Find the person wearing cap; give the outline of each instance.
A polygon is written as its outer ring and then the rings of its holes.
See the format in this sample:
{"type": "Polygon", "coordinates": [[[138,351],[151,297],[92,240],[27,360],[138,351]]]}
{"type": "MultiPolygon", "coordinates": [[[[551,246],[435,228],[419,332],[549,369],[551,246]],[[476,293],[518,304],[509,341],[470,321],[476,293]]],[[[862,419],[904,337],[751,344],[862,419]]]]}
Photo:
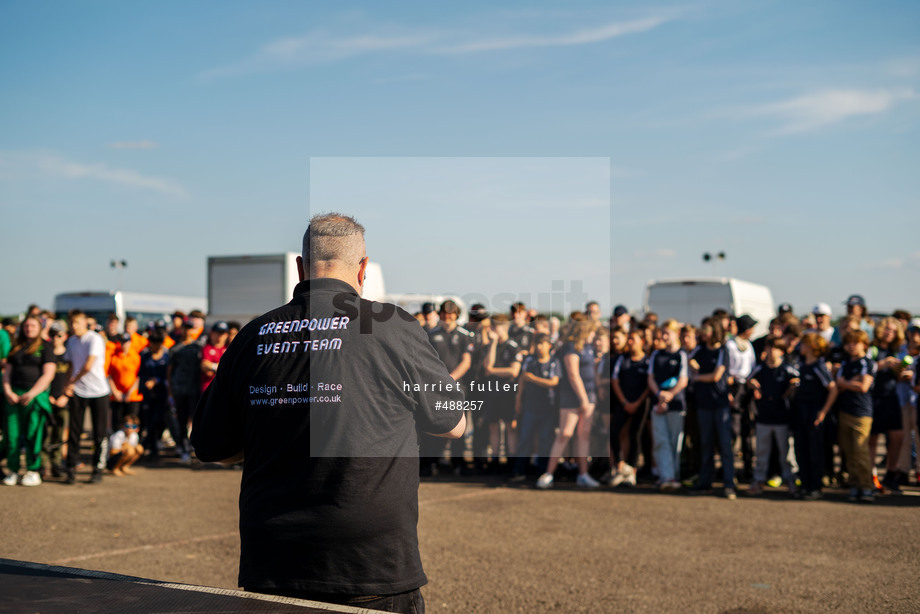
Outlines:
{"type": "Polygon", "coordinates": [[[457,438],[465,431],[462,393],[413,317],[395,305],[362,299],[367,261],[363,227],[351,217],[332,213],[313,217],[304,236],[302,255],[296,259],[299,277],[292,301],[249,322],[229,347],[196,412],[192,437],[198,457],[204,461],[244,461],[240,495],[240,584],[245,590],[397,612],[423,612],[425,603],[419,588],[427,583],[418,548],[418,432],[457,438]]]}
{"type": "Polygon", "coordinates": [[[218,321],[210,329],[208,342],[204,347],[202,351],[201,369],[202,373],[201,380],[201,391],[203,392],[213,380],[220,360],[225,352],[228,344],[229,332],[229,326],[227,322],[223,321],[218,321]]]}
{"type": "Polygon", "coordinates": [[[191,333],[193,339],[197,341],[199,345],[203,346],[208,337],[204,336],[205,314],[199,310],[192,310],[188,316],[187,321],[191,326],[191,333]]]}
{"type": "Polygon", "coordinates": [[[736,334],[725,342],[729,360],[728,369],[728,381],[732,415],[733,436],[741,439],[743,470],[742,479],[749,481],[753,478],[753,462],[754,458],[753,439],[754,434],[753,395],[745,386],[756,363],[756,357],[751,340],[757,322],[749,315],[745,314],[733,320],[736,334]]]}
{"type": "MultiPolygon", "coordinates": [[[[865,300],[861,295],[853,294],[844,302],[847,312],[847,316],[854,317],[859,324],[859,329],[862,330],[872,339],[875,332],[875,326],[871,319],[868,318],[868,311],[865,300]]],[[[840,346],[843,338],[846,332],[846,329],[839,327],[833,331],[833,335],[830,340],[832,344],[840,346]]]]}
{"type": "Polygon", "coordinates": [[[143,398],[139,391],[139,385],[138,374],[140,366],[140,353],[134,350],[132,336],[129,332],[124,332],[114,339],[116,345],[110,360],[109,369],[107,373],[110,388],[111,426],[112,431],[119,429],[127,416],[139,416],[139,403],[143,398]]]}
{"type": "Polygon", "coordinates": [[[152,460],[158,460],[161,446],[161,439],[164,429],[168,428],[174,440],[178,442],[181,438],[175,413],[169,410],[168,376],[169,353],[166,347],[166,339],[169,339],[164,328],[157,327],[148,337],[148,347],[141,353],[139,375],[140,386],[143,396],[142,409],[143,423],[146,433],[143,443],[144,448],[152,460]]]}
{"type": "Polygon", "coordinates": [[[815,320],[815,328],[807,332],[816,332],[832,345],[840,345],[840,341],[839,336],[831,324],[831,307],[826,303],[818,303],[812,308],[811,312],[815,320]]]}
{"type": "Polygon", "coordinates": [[[189,318],[182,326],[184,336],[181,342],[170,350],[168,374],[169,393],[174,402],[178,425],[178,439],[175,438],[176,450],[183,464],[189,464],[191,448],[188,439],[188,432],[190,423],[201,394],[201,362],[203,346],[198,343],[193,320],[189,318]]]}

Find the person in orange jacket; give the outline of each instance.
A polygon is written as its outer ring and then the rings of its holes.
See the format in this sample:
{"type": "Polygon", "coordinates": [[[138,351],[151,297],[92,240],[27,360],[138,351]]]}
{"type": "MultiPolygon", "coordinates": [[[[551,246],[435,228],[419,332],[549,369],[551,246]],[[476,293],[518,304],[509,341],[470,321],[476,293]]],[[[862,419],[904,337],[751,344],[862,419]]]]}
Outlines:
{"type": "Polygon", "coordinates": [[[140,354],[134,350],[131,333],[123,333],[114,340],[116,344],[115,349],[111,357],[107,375],[112,392],[110,398],[112,411],[111,415],[113,431],[121,427],[127,415],[139,416],[139,404],[144,398],[139,392],[139,382],[138,375],[140,367],[140,354]]]}

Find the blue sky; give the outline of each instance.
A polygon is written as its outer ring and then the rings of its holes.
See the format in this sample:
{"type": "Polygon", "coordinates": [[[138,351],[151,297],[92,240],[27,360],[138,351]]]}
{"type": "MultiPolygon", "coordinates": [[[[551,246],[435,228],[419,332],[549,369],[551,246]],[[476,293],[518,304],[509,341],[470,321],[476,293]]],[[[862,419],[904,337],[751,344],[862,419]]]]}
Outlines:
{"type": "Polygon", "coordinates": [[[916,239],[920,95],[920,6],[913,2],[564,2],[444,3],[167,2],[148,3],[2,3],[0,14],[0,202],[4,221],[0,313],[18,312],[32,301],[48,306],[57,291],[115,287],[110,259],[128,260],[124,289],[203,296],[207,255],[296,251],[311,208],[349,211],[366,223],[370,252],[382,264],[390,291],[539,293],[561,269],[569,280],[582,280],[608,312],[615,302],[637,308],[648,279],[720,274],[766,284],[799,311],[825,300],[838,312],[850,292],[864,293],[871,308],[920,310],[920,243],[916,239]],[[597,188],[597,159],[607,160],[608,192],[597,188]],[[728,259],[716,269],[699,256],[725,250],[728,259]],[[444,183],[429,181],[431,168],[443,170],[444,183]],[[445,198],[422,199],[440,185],[445,198]],[[355,187],[380,185],[381,193],[355,187]]]}

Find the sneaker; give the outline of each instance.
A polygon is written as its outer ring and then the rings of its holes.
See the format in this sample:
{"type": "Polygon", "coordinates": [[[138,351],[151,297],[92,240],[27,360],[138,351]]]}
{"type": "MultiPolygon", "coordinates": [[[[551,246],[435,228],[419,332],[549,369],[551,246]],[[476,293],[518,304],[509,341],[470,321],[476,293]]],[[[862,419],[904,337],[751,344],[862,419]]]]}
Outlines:
{"type": "Polygon", "coordinates": [[[662,483],[661,488],[662,492],[672,492],[680,489],[681,486],[680,483],[674,480],[667,480],[662,483]]]}
{"type": "Polygon", "coordinates": [[[593,479],[588,473],[578,475],[576,482],[576,486],[584,488],[598,488],[600,484],[597,480],[593,479]]]}
{"type": "Polygon", "coordinates": [[[802,496],[802,500],[809,501],[814,501],[820,499],[822,496],[822,492],[819,490],[812,490],[814,491],[805,492],[802,496]]]}
{"type": "MultiPolygon", "coordinates": [[[[182,452],[180,459],[180,463],[187,466],[191,464],[191,458],[189,452],[182,452]]],[[[434,476],[437,475],[437,468],[432,465],[430,475],[434,476]]]]}
{"type": "Polygon", "coordinates": [[[628,487],[635,487],[637,484],[637,476],[634,470],[628,475],[626,476],[622,484],[623,486],[628,487]]]}
{"type": "Polygon", "coordinates": [[[884,492],[885,490],[884,486],[882,484],[877,475],[873,475],[872,478],[875,489],[876,490],[880,492],[884,492]]]}
{"type": "Polygon", "coordinates": [[[90,478],[89,483],[101,483],[103,479],[103,476],[101,472],[97,471],[93,471],[90,478]]]}
{"type": "Polygon", "coordinates": [[[763,485],[758,482],[752,482],[747,491],[747,494],[753,496],[761,495],[763,492],[763,485]]]}
{"type": "Polygon", "coordinates": [[[850,502],[857,502],[860,497],[860,492],[858,488],[854,487],[850,489],[847,499],[850,502]]]}
{"type": "Polygon", "coordinates": [[[2,481],[4,485],[11,486],[16,486],[19,480],[19,476],[18,473],[8,473],[2,481]]]}
{"type": "Polygon", "coordinates": [[[774,476],[767,480],[766,484],[772,488],[779,488],[782,483],[782,478],[778,476],[774,476]]]}
{"type": "Polygon", "coordinates": [[[736,492],[733,488],[725,488],[724,491],[724,495],[726,499],[731,500],[736,500],[737,497],[736,492]]]}
{"type": "Polygon", "coordinates": [[[536,484],[536,488],[541,489],[548,489],[552,487],[554,480],[553,475],[548,473],[543,473],[537,480],[536,484]]]}
{"type": "Polygon", "coordinates": [[[22,478],[20,483],[24,486],[36,486],[41,484],[42,480],[38,472],[32,471],[27,471],[22,478]]]}
{"type": "Polygon", "coordinates": [[[869,503],[873,503],[875,498],[875,494],[873,490],[867,489],[862,491],[861,495],[859,498],[862,502],[869,503]]]}
{"type": "Polygon", "coordinates": [[[67,484],[76,484],[76,474],[74,469],[67,470],[65,482],[67,484]]]}
{"type": "Polygon", "coordinates": [[[611,486],[615,487],[625,483],[632,477],[632,485],[635,485],[635,471],[630,465],[624,465],[623,469],[614,473],[610,482],[611,486]]]}
{"type": "Polygon", "coordinates": [[[524,474],[514,474],[514,475],[509,476],[508,481],[512,483],[517,483],[525,481],[526,477],[524,474]]]}

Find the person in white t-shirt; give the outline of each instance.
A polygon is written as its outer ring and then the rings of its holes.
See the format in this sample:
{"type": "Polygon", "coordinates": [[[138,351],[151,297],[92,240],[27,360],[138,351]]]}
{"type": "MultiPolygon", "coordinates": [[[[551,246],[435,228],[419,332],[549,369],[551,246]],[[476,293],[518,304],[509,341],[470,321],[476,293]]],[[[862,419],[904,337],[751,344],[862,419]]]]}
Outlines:
{"type": "Polygon", "coordinates": [[[105,355],[105,342],[99,334],[88,329],[87,316],[83,311],[73,310],[68,315],[72,335],[67,341],[65,357],[72,363],[72,373],[66,393],[74,396],[70,426],[66,483],[75,483],[75,474],[80,454],[80,441],[86,408],[90,409],[92,418],[93,452],[91,483],[101,482],[106,460],[106,434],[108,421],[110,388],[104,371],[105,355]]]}
{"type": "Polygon", "coordinates": [[[754,428],[752,395],[744,386],[755,366],[756,357],[750,340],[753,334],[753,328],[758,322],[746,314],[734,319],[737,334],[725,343],[729,359],[727,373],[731,407],[733,434],[735,439],[740,438],[743,463],[742,481],[750,481],[753,476],[753,444],[754,428]]]}
{"type": "Polygon", "coordinates": [[[139,441],[139,428],[138,419],[132,415],[127,415],[120,429],[109,437],[109,458],[107,464],[108,469],[116,476],[131,475],[135,473],[130,466],[142,456],[144,450],[139,441]]]}

